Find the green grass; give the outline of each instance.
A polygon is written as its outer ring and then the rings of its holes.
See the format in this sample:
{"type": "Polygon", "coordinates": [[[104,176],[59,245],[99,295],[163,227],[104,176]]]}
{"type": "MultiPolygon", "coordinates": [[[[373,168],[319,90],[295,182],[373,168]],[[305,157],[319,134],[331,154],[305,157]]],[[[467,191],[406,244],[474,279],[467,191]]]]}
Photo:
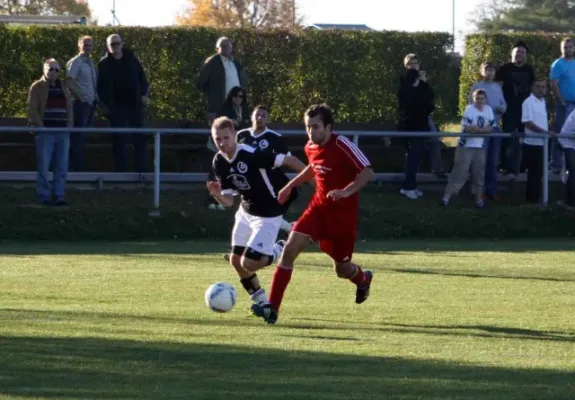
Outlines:
{"type": "MultiPolygon", "coordinates": [[[[500,242],[468,241],[446,242],[407,241],[362,243],[355,261],[376,272],[371,298],[361,306],[353,304],[354,286],[334,276],[327,257],[316,252],[314,246],[299,260],[277,326],[267,326],[247,313],[249,300],[221,255],[227,243],[179,242],[103,243],[20,243],[0,244],[0,398],[5,399],[450,399],[572,399],[575,392],[575,269],[575,244],[570,240],[500,242]],[[229,314],[211,313],[203,304],[203,291],[215,281],[229,281],[239,290],[239,302],[229,314]]],[[[266,269],[259,275],[267,288],[273,269],[266,269]]]]}

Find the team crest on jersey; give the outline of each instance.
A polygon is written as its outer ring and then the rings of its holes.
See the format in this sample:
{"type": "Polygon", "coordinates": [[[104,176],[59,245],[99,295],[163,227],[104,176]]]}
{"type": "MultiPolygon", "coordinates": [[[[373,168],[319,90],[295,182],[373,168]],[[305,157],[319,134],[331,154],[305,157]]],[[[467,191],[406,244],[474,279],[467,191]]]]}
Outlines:
{"type": "Polygon", "coordinates": [[[259,144],[260,149],[265,149],[269,147],[269,143],[268,141],[264,139],[265,140],[260,141],[259,144]]]}
{"type": "Polygon", "coordinates": [[[241,175],[240,175],[235,174],[230,176],[230,178],[233,184],[237,189],[245,191],[250,190],[251,188],[245,177],[241,175]]]}
{"type": "Polygon", "coordinates": [[[248,171],[248,167],[247,164],[241,161],[237,164],[237,166],[238,172],[242,174],[246,173],[248,171]]]}

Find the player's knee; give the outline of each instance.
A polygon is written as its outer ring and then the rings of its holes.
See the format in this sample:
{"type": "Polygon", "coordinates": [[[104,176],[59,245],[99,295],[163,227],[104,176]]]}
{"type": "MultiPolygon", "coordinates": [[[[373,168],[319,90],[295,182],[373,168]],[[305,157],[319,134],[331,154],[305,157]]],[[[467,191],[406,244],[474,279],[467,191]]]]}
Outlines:
{"type": "Polygon", "coordinates": [[[235,254],[232,253],[229,261],[232,266],[237,269],[242,267],[241,264],[241,258],[243,258],[239,255],[235,254]]]}
{"type": "Polygon", "coordinates": [[[260,269],[264,267],[269,258],[270,257],[251,248],[247,248],[241,259],[241,266],[246,270],[251,272],[255,272],[260,269]]]}
{"type": "Polygon", "coordinates": [[[350,277],[353,272],[352,264],[348,262],[342,263],[334,262],[334,269],[336,274],[339,278],[346,279],[350,277]]]}
{"type": "Polygon", "coordinates": [[[281,264],[291,266],[293,267],[294,262],[299,255],[304,249],[311,241],[310,237],[295,232],[291,232],[285,247],[282,252],[279,262],[281,264]]]}

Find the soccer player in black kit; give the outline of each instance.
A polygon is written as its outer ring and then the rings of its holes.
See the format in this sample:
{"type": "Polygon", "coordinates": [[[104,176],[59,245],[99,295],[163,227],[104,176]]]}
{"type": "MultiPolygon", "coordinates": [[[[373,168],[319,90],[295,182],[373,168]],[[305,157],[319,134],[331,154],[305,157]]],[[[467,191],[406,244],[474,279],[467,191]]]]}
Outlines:
{"type": "Polygon", "coordinates": [[[267,296],[259,281],[256,271],[277,261],[283,249],[283,241],[275,243],[283,216],[290,202],[281,205],[277,199],[277,194],[289,180],[284,174],[276,174],[273,169],[285,166],[299,173],[306,167],[298,158],[289,155],[258,151],[254,147],[238,142],[233,122],[226,117],[220,117],[213,122],[211,131],[214,142],[219,150],[213,160],[213,169],[216,180],[208,182],[208,192],[221,204],[230,208],[234,203],[234,195],[241,195],[241,204],[236,214],[234,227],[232,233],[230,263],[238,274],[242,285],[256,304],[268,304],[267,296]]]}

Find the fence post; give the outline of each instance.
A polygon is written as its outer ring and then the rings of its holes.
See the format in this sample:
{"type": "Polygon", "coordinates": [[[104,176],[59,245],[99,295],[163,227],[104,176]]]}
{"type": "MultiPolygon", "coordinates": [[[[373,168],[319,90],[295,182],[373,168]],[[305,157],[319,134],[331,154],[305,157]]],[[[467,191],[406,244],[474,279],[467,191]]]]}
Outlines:
{"type": "Polygon", "coordinates": [[[160,217],[160,174],[161,170],[160,166],[161,158],[160,159],[161,151],[161,132],[156,132],[154,135],[154,175],[153,198],[153,209],[149,213],[149,217],[160,217]]]}
{"type": "Polygon", "coordinates": [[[547,134],[544,138],[543,154],[542,156],[543,160],[543,164],[542,168],[543,172],[542,187],[542,198],[541,200],[542,206],[547,206],[549,199],[549,176],[548,163],[549,141],[549,137],[547,134]]]}

